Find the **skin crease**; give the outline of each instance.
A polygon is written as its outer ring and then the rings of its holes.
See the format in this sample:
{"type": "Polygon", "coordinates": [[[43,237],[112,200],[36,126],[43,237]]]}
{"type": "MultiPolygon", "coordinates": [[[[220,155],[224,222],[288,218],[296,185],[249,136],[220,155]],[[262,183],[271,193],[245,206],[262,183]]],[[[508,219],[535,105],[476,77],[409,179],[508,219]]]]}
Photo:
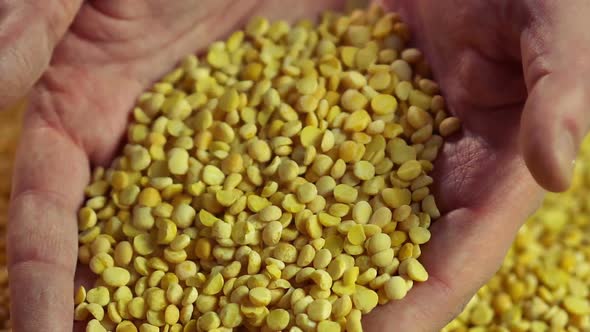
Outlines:
{"type": "MultiPolygon", "coordinates": [[[[497,270],[521,222],[538,206],[542,193],[537,181],[550,190],[564,190],[569,180],[567,167],[585,130],[587,97],[583,92],[584,63],[569,46],[584,50],[590,43],[579,28],[590,9],[586,1],[516,1],[403,0],[384,1],[386,6],[399,10],[416,37],[415,43],[426,55],[446,97],[450,112],[462,118],[464,131],[449,140],[435,165],[435,193],[444,216],[432,226],[433,240],[423,248],[422,259],[430,273],[430,281],[415,286],[405,299],[374,310],[364,321],[366,331],[436,331],[457,313],[472,294],[497,270]],[[562,135],[565,127],[570,135],[562,135]],[[565,157],[555,151],[566,152],[565,157]]],[[[290,19],[314,16],[322,10],[339,6],[343,1],[300,1],[286,12],[281,1],[207,1],[109,0],[93,1],[63,0],[50,4],[18,6],[18,2],[7,2],[0,20],[26,40],[12,39],[9,46],[19,50],[27,62],[22,88],[30,85],[41,72],[45,72],[32,91],[16,165],[8,243],[13,331],[72,331],[73,285],[77,254],[76,212],[89,179],[90,166],[107,165],[120,146],[130,110],[138,94],[152,82],[172,68],[183,55],[204,49],[210,42],[223,37],[253,15],[290,19]],[[33,43],[30,39],[39,35],[15,24],[10,9],[22,17],[38,16],[34,28],[48,32],[33,43]],[[28,47],[41,49],[31,56],[28,47]]],[[[90,280],[87,271],[78,270],[76,284],[90,280]]]]}

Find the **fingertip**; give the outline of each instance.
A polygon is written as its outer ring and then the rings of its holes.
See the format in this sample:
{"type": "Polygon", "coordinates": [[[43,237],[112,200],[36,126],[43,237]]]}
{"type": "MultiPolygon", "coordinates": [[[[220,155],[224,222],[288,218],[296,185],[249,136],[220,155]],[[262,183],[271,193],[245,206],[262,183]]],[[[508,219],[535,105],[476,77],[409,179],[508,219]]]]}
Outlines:
{"type": "Polygon", "coordinates": [[[579,143],[588,126],[588,120],[585,113],[587,96],[581,84],[562,75],[550,74],[538,80],[530,92],[526,102],[521,120],[520,141],[523,156],[527,167],[537,183],[546,190],[554,192],[562,192],[569,188],[573,175],[575,160],[578,150],[579,143]]]}
{"type": "Polygon", "coordinates": [[[553,192],[561,192],[568,189],[572,180],[576,151],[574,142],[570,134],[565,133],[557,136],[555,143],[548,142],[546,138],[523,137],[523,153],[527,167],[537,183],[546,190],[553,192]]]}

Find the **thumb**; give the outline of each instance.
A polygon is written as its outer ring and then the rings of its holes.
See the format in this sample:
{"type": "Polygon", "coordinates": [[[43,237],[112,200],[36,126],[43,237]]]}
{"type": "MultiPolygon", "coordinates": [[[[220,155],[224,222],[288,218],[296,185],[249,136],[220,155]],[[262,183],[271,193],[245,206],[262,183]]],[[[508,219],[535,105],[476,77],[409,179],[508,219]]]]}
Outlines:
{"type": "Polygon", "coordinates": [[[64,35],[80,7],[82,0],[40,1],[30,1],[15,0],[11,1],[3,1],[0,5],[0,62],[0,110],[13,104],[26,94],[33,84],[37,81],[49,64],[54,47],[64,35]]]}
{"type": "Polygon", "coordinates": [[[586,18],[590,13],[590,3],[585,0],[565,1],[567,2],[540,1],[541,5],[535,2],[537,7],[532,11],[530,23],[521,36],[521,48],[525,80],[529,93],[521,120],[521,134],[520,141],[527,166],[538,183],[546,189],[552,191],[563,191],[569,186],[573,172],[573,167],[581,142],[590,126],[590,81],[589,77],[590,65],[586,60],[590,50],[590,36],[586,32],[586,18]]]}

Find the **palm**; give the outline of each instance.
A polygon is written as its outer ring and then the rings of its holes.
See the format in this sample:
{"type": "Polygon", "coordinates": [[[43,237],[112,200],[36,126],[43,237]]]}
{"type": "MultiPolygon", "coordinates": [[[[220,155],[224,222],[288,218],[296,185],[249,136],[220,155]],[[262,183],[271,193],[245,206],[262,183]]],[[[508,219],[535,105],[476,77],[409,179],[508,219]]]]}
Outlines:
{"type": "MultiPolygon", "coordinates": [[[[46,330],[57,331],[71,330],[72,314],[72,276],[76,265],[77,239],[75,208],[81,202],[83,189],[89,178],[88,165],[106,165],[115,153],[124,134],[129,111],[142,90],[176,64],[184,55],[202,50],[211,42],[227,34],[250,16],[257,15],[287,19],[294,19],[305,16],[316,16],[319,12],[338,5],[339,1],[305,1],[286,13],[278,1],[206,1],[189,0],[169,2],[159,1],[122,2],[114,0],[85,2],[75,21],[54,53],[50,67],[32,92],[23,137],[21,156],[17,162],[16,186],[11,218],[30,221],[11,228],[11,284],[20,296],[14,297],[13,310],[22,314],[13,316],[16,331],[46,330]],[[41,313],[33,320],[25,313],[30,302],[44,307],[63,308],[58,311],[41,313]],[[50,277],[53,287],[47,287],[45,282],[50,277]],[[33,211],[29,206],[37,206],[40,211],[33,211]],[[30,243],[44,243],[41,247],[30,243]],[[42,161],[42,165],[30,160],[42,161]]],[[[89,282],[91,275],[77,270],[76,283],[89,282]]]]}
{"type": "MultiPolygon", "coordinates": [[[[33,92],[24,144],[30,144],[31,150],[21,157],[20,182],[14,204],[22,209],[32,204],[46,207],[45,215],[25,214],[22,219],[51,219],[41,224],[32,222],[12,229],[13,251],[21,254],[13,257],[12,280],[23,286],[33,278],[29,276],[31,270],[44,271],[35,277],[42,278],[52,275],[60,284],[40,296],[32,289],[29,298],[16,299],[15,308],[35,300],[63,308],[58,317],[14,320],[22,330],[38,330],[37,321],[52,321],[55,325],[43,329],[55,331],[69,330],[72,318],[70,294],[77,249],[75,209],[82,199],[82,189],[89,179],[88,165],[106,165],[116,151],[124,134],[129,110],[141,91],[172,67],[183,55],[202,50],[212,41],[225,35],[249,16],[260,14],[271,17],[292,18],[310,16],[341,1],[307,1],[287,12],[281,11],[281,3],[273,1],[205,1],[190,0],[167,2],[159,1],[127,2],[104,0],[85,3],[71,28],[54,54],[51,66],[33,92]],[[47,248],[20,248],[21,243],[48,242],[47,248]],[[31,165],[31,157],[43,163],[31,165]]],[[[367,327],[382,330],[389,322],[400,330],[414,331],[404,326],[423,318],[425,330],[449,317],[449,311],[432,309],[424,299],[443,305],[451,292],[467,296],[478,284],[463,285],[462,280],[475,280],[481,284],[499,263],[520,222],[535,204],[538,190],[519,157],[518,150],[512,143],[515,139],[525,91],[517,72],[501,67],[506,76],[492,75],[495,79],[480,87],[469,66],[457,72],[458,60],[467,60],[470,66],[485,66],[475,71],[486,77],[499,71],[468,48],[457,48],[466,36],[453,36],[453,43],[442,44],[435,40],[417,40],[431,60],[436,78],[440,80],[451,110],[464,120],[464,135],[447,145],[436,166],[438,201],[447,215],[434,226],[435,237],[423,257],[431,272],[431,281],[417,287],[405,300],[377,310],[368,321],[367,327]],[[490,94],[512,81],[518,93],[490,94]],[[473,258],[486,261],[484,270],[472,263],[473,258]],[[506,204],[515,205],[504,209],[505,213],[497,213],[506,204]],[[456,279],[455,271],[461,271],[463,276],[456,279]],[[486,234],[487,238],[478,238],[473,234],[486,234]],[[477,100],[468,99],[469,95],[480,96],[477,100]]],[[[419,23],[433,19],[409,9],[406,13],[417,35],[436,36],[439,32],[425,30],[419,23]]],[[[431,1],[435,13],[436,1],[431,1]]],[[[447,309],[455,313],[457,307],[447,309]]]]}
{"type": "Polygon", "coordinates": [[[448,2],[426,0],[397,6],[414,31],[415,41],[430,62],[435,77],[440,84],[449,109],[463,121],[463,131],[461,136],[448,141],[435,164],[435,192],[441,210],[446,213],[433,227],[433,239],[424,250],[422,258],[430,273],[430,282],[417,286],[403,301],[378,309],[369,320],[372,325],[396,327],[413,326],[411,331],[432,331],[459,313],[466,298],[477,290],[495,271],[500,264],[517,230],[525,219],[539,205],[542,192],[526,167],[518,145],[520,121],[527,96],[517,36],[513,39],[503,27],[504,22],[496,15],[499,8],[494,2],[475,2],[452,11],[448,10],[448,2]],[[386,313],[396,313],[397,321],[393,322],[386,313]]]}

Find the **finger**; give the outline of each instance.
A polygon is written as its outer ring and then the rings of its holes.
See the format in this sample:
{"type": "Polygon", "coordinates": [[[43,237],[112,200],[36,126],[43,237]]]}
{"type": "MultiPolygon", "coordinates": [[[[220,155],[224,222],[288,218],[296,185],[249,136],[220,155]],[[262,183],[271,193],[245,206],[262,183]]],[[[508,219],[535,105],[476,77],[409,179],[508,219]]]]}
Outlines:
{"type": "Polygon", "coordinates": [[[9,215],[10,221],[8,229],[8,264],[10,275],[11,305],[11,318],[14,332],[37,331],[72,331],[73,287],[77,247],[77,235],[76,210],[82,199],[82,189],[88,180],[88,161],[83,150],[54,127],[50,126],[34,112],[28,112],[25,118],[22,140],[18,150],[15,168],[13,192],[9,215]]]}
{"type": "MultiPolygon", "coordinates": [[[[142,85],[148,85],[166,73],[180,60],[188,54],[205,51],[211,42],[224,38],[237,29],[242,29],[249,19],[255,16],[261,16],[273,20],[285,19],[292,22],[304,18],[315,18],[325,10],[342,8],[345,2],[341,0],[299,0],[296,5],[286,11],[283,1],[202,1],[194,0],[188,1],[164,2],[160,0],[134,1],[101,0],[88,2],[80,11],[80,17],[93,17],[93,20],[78,19],[72,24],[75,31],[83,31],[84,36],[101,43],[101,48],[84,50],[98,57],[106,55],[110,58],[133,60],[124,71],[141,80],[142,85]],[[162,48],[162,40],[172,41],[162,48]],[[145,38],[147,27],[151,38],[145,38]],[[164,25],[166,29],[156,28],[164,25]],[[120,48],[124,42],[126,47],[120,48]]],[[[73,62],[80,61],[78,52],[67,53],[63,61],[73,62]]]]}
{"type": "Polygon", "coordinates": [[[525,79],[529,93],[521,121],[522,127],[520,140],[528,168],[540,185],[551,191],[562,191],[568,187],[573,173],[573,163],[582,140],[590,126],[590,118],[588,108],[590,101],[590,82],[588,78],[590,67],[586,60],[590,47],[590,36],[586,32],[586,19],[590,12],[590,3],[583,0],[561,2],[541,1],[531,9],[530,20],[522,35],[521,42],[525,79]]]}
{"type": "Polygon", "coordinates": [[[458,314],[471,297],[496,271],[511,244],[518,229],[527,216],[532,212],[532,208],[523,210],[522,206],[531,206],[530,199],[535,198],[540,201],[539,189],[520,160],[520,164],[505,165],[513,174],[495,185],[490,197],[484,202],[452,211],[434,223],[431,228],[432,240],[423,249],[420,259],[429,272],[429,280],[423,283],[415,284],[404,300],[391,302],[374,310],[363,323],[367,331],[393,331],[424,332],[437,331],[458,314]]]}
{"type": "Polygon", "coordinates": [[[81,0],[47,1],[29,1],[15,0],[13,1],[3,1],[0,5],[0,32],[0,88],[0,110],[11,105],[24,95],[39,78],[49,63],[54,47],[60,40],[71,23],[81,3],[81,0]]]}

